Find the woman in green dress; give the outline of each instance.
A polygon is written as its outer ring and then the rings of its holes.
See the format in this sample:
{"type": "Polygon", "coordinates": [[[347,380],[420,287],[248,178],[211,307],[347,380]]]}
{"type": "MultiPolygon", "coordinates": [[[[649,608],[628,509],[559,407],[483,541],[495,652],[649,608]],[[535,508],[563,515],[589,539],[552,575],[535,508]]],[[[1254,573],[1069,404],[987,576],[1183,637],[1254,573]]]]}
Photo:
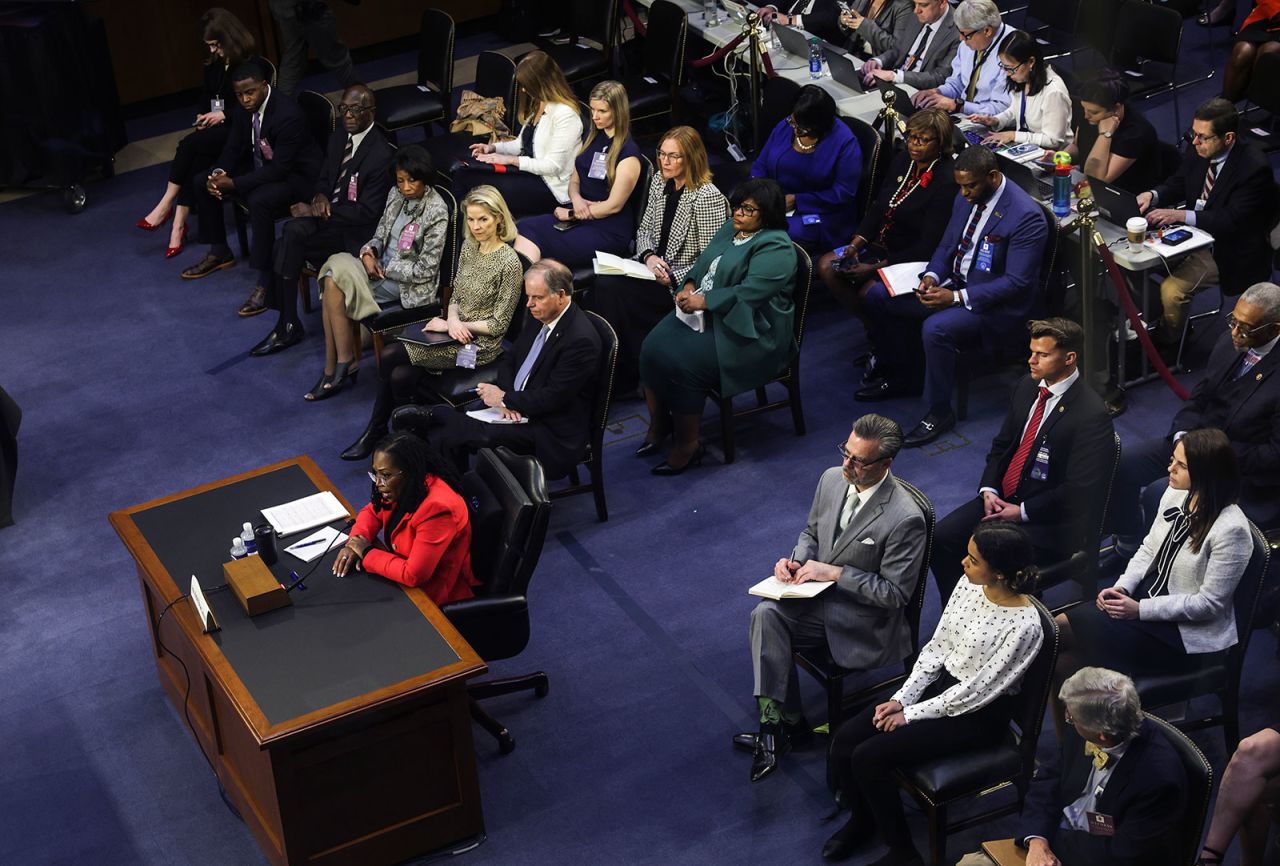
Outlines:
{"type": "Polygon", "coordinates": [[[653,329],[643,343],[640,355],[640,376],[650,414],[649,430],[636,454],[643,457],[656,452],[669,432],[675,436],[666,460],[651,471],[657,475],[677,475],[690,465],[700,465],[705,449],[699,441],[700,418],[705,397],[713,390],[725,396],[752,390],[779,374],[794,350],[793,328],[796,254],[787,230],[784,193],[774,180],[759,178],[742,183],[731,198],[732,215],[695,262],[675,299],[676,308],[653,329]]]}

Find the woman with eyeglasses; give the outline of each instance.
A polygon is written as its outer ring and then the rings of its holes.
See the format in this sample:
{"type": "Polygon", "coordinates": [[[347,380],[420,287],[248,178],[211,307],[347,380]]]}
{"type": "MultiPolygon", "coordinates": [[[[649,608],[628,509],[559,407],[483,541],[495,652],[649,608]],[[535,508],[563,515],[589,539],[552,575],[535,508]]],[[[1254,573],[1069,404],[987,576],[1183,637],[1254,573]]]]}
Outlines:
{"type": "Polygon", "coordinates": [[[787,228],[792,240],[813,251],[833,248],[848,238],[858,222],[854,204],[860,181],[862,155],[858,142],[848,127],[838,120],[834,98],[817,85],[806,85],[801,89],[792,113],[774,128],[752,166],[751,177],[775,180],[785,193],[787,228]]]}
{"type": "Polygon", "coordinates": [[[471,529],[467,505],[459,492],[463,489],[453,467],[423,440],[409,432],[397,432],[382,440],[374,451],[369,476],[373,486],[369,503],[360,511],[348,539],[336,557],[331,571],[340,578],[357,569],[423,590],[437,606],[474,596],[472,587],[479,585],[472,571],[470,555],[471,529]]]}
{"type": "Polygon", "coordinates": [[[968,119],[994,130],[984,138],[984,143],[1002,145],[1017,143],[1029,143],[1054,151],[1060,150],[1071,139],[1072,102],[1066,84],[1045,60],[1039,44],[1033,36],[1024,31],[1016,30],[1005,36],[998,49],[998,61],[1007,78],[1007,87],[1011,95],[1010,106],[997,115],[971,114],[968,119]]]}
{"type": "Polygon", "coordinates": [[[784,193],[775,181],[755,177],[739,185],[730,200],[732,217],[715,235],[684,278],[673,310],[655,326],[641,345],[639,370],[650,418],[644,441],[635,453],[641,457],[657,453],[668,434],[674,441],[665,461],[651,469],[654,475],[672,476],[700,463],[706,451],[699,438],[702,407],[710,391],[729,396],[752,390],[780,373],[796,346],[793,335],[796,252],[786,232],[784,193]]]}
{"type": "Polygon", "coordinates": [[[886,181],[847,245],[825,254],[818,260],[817,273],[832,295],[855,316],[862,316],[862,301],[879,268],[896,263],[929,260],[945,230],[956,194],[953,166],[953,125],[949,116],[940,109],[921,109],[906,121],[906,148],[895,152],[886,181]]]}
{"type": "Polygon", "coordinates": [[[256,47],[254,37],[240,19],[226,9],[215,7],[206,11],[200,18],[201,34],[208,53],[205,61],[199,110],[194,119],[194,131],[180,139],[170,167],[168,182],[163,196],[147,215],[137,221],[137,228],[153,232],[169,220],[173,220],[165,258],[171,258],[182,252],[188,231],[187,222],[196,194],[194,179],[212,169],[226,142],[231,116],[242,109],[232,90],[229,71],[234,66],[255,56],[256,47]]]}
{"type": "Polygon", "coordinates": [[[618,354],[614,389],[621,394],[634,392],[638,384],[638,360],[641,343],[656,324],[672,310],[672,298],[696,260],[729,217],[728,201],[712,182],[707,152],[697,131],[688,126],[677,126],[663,135],[656,153],[657,170],[649,183],[646,208],[635,235],[636,257],[652,275],[652,279],[598,273],[583,305],[607,319],[618,336],[618,354]]]}
{"type": "Polygon", "coordinates": [[[1074,139],[1065,149],[1085,174],[1135,194],[1151,189],[1163,179],[1157,136],[1152,125],[1139,111],[1128,104],[1129,88],[1119,74],[1108,71],[1081,86],[1078,93],[1084,121],[1075,131],[1074,139]]]}
{"type": "Polygon", "coordinates": [[[1250,524],[1238,504],[1241,480],[1236,454],[1225,433],[1213,428],[1190,430],[1176,442],[1168,469],[1169,482],[1151,527],[1138,550],[1114,585],[1100,591],[1093,605],[1081,605],[1058,617],[1061,639],[1056,675],[1060,681],[1085,665],[1104,665],[1132,676],[1194,671],[1220,661],[1223,653],[1238,641],[1233,596],[1254,551],[1250,524]]]}

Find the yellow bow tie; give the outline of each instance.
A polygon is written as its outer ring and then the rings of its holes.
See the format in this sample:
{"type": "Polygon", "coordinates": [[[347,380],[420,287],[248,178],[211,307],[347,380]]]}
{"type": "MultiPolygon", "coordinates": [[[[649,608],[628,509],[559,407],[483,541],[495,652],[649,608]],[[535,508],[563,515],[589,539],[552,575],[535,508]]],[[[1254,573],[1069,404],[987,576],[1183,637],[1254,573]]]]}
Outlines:
{"type": "Polygon", "coordinates": [[[1096,769],[1100,770],[1105,768],[1112,756],[1095,743],[1086,741],[1084,745],[1084,752],[1086,756],[1090,756],[1096,769]]]}

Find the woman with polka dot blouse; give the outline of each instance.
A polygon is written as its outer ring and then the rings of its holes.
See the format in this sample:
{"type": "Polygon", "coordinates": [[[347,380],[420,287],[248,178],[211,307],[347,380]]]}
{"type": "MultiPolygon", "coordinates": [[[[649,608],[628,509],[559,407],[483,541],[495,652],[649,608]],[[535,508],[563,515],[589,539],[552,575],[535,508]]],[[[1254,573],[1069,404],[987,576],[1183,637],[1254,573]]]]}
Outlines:
{"type": "Polygon", "coordinates": [[[1004,736],[1013,708],[1011,698],[1041,647],[1044,636],[1037,611],[1026,595],[1038,579],[1031,542],[1025,531],[1015,524],[993,521],[976,527],[961,565],[968,580],[959,584],[947,603],[933,636],[923,648],[905,683],[889,701],[867,709],[843,723],[833,735],[828,758],[828,784],[840,804],[853,812],[847,823],[828,840],[823,850],[824,859],[844,859],[876,831],[890,850],[873,866],[922,866],[923,862],[912,842],[892,773],[897,767],[991,743],[1004,736]]]}

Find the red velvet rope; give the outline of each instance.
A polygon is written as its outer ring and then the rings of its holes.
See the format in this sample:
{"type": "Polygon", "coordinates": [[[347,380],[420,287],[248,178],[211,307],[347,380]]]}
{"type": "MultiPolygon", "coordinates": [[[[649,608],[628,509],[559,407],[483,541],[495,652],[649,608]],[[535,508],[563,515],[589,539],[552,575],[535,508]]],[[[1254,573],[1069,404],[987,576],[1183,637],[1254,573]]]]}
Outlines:
{"type": "Polygon", "coordinates": [[[1141,321],[1139,312],[1130,295],[1127,284],[1107,244],[1104,242],[1097,245],[1127,317],[1138,337],[1149,360],[1166,384],[1181,400],[1189,399],[1189,393],[1182,384],[1175,379],[1160,356],[1149,336],[1147,329],[1141,321]]]}
{"type": "Polygon", "coordinates": [[[630,0],[623,0],[623,9],[626,15],[631,21],[637,35],[643,37],[648,33],[644,23],[639,17],[630,0]]]}
{"type": "Polygon", "coordinates": [[[689,61],[688,65],[697,68],[705,67],[718,61],[736,48],[742,41],[745,37],[746,33],[741,33],[721,48],[707,56],[696,60],[689,61]]]}

